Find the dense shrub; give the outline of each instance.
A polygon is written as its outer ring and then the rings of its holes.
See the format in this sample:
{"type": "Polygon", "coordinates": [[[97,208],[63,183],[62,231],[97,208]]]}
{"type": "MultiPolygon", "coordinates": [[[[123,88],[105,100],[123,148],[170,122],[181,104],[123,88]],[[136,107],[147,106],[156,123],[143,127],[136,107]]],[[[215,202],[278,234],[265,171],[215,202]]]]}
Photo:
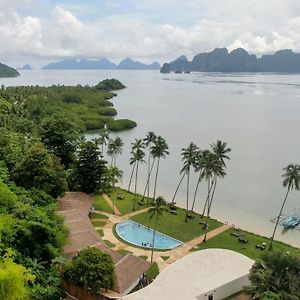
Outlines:
{"type": "Polygon", "coordinates": [[[98,90],[105,90],[109,91],[122,89],[126,87],[126,86],[122,84],[119,80],[113,79],[106,79],[97,84],[95,87],[98,90]]]}
{"type": "Polygon", "coordinates": [[[127,119],[120,119],[118,120],[114,120],[110,121],[107,125],[108,129],[112,131],[119,131],[127,129],[131,129],[137,126],[137,123],[131,120],[127,119]]]}

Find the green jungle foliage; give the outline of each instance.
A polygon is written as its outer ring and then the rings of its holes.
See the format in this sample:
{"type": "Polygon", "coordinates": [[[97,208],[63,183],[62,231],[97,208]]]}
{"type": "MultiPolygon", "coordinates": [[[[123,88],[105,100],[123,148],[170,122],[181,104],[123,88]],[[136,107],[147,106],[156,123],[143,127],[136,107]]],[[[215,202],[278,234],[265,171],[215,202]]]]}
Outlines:
{"type": "Polygon", "coordinates": [[[109,91],[118,90],[126,88],[126,86],[122,84],[119,80],[113,79],[105,79],[96,85],[95,88],[98,90],[105,90],[109,91]]]}
{"type": "MultiPolygon", "coordinates": [[[[3,103],[0,102],[0,109],[5,110],[10,108],[14,109],[18,109],[20,113],[25,114],[30,117],[30,120],[38,124],[43,124],[44,129],[46,120],[44,119],[58,115],[68,118],[68,120],[76,125],[80,131],[94,130],[103,128],[105,124],[111,123],[112,131],[121,130],[135,127],[136,123],[132,121],[115,120],[112,118],[118,114],[112,103],[108,100],[117,95],[110,92],[112,86],[119,90],[123,84],[116,80],[112,80],[104,81],[94,87],[78,85],[76,86],[65,86],[55,85],[48,87],[33,86],[13,87],[9,87],[0,91],[0,99],[3,98],[3,103]],[[10,99],[10,104],[4,101],[10,99]]],[[[25,123],[24,125],[31,126],[25,123]]]]}
{"type": "Polygon", "coordinates": [[[111,120],[107,125],[108,129],[112,131],[119,131],[127,129],[131,129],[137,126],[137,123],[131,120],[127,119],[121,119],[117,120],[111,120]]]}
{"type": "Polygon", "coordinates": [[[100,288],[111,289],[113,286],[113,278],[114,266],[113,261],[110,255],[103,253],[97,248],[88,248],[80,251],[77,255],[71,262],[67,264],[64,273],[64,277],[69,280],[74,284],[78,286],[83,286],[86,288],[90,289],[92,293],[96,293],[100,288]]]}
{"type": "Polygon", "coordinates": [[[53,86],[48,88],[38,87],[13,87],[0,89],[0,299],[58,300],[63,296],[60,286],[61,273],[64,263],[62,256],[62,249],[66,242],[67,231],[63,224],[63,219],[56,214],[57,204],[56,198],[70,189],[86,191],[92,193],[101,191],[104,176],[107,167],[97,146],[96,142],[86,142],[82,136],[82,130],[86,129],[83,115],[94,114],[104,122],[110,121],[111,117],[103,114],[114,114],[111,102],[107,100],[113,95],[104,91],[97,91],[93,88],[80,86],[74,87],[53,86]],[[95,112],[100,108],[102,115],[95,112]]]}

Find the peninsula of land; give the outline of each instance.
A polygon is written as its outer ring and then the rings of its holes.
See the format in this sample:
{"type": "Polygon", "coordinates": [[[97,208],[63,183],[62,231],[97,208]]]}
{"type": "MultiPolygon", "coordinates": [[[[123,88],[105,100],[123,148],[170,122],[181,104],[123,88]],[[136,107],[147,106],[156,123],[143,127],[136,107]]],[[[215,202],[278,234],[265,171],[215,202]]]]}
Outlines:
{"type": "Polygon", "coordinates": [[[0,78],[12,77],[16,77],[20,75],[16,69],[15,71],[15,69],[8,66],[4,64],[0,63],[0,78]]]}

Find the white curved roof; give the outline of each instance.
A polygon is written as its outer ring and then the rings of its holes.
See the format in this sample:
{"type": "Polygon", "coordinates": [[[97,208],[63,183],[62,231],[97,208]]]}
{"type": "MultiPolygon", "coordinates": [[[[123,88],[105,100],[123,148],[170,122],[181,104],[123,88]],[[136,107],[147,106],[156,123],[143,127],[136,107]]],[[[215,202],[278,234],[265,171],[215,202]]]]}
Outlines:
{"type": "Polygon", "coordinates": [[[191,299],[196,299],[196,297],[214,289],[248,274],[250,269],[255,262],[244,255],[229,250],[221,249],[206,249],[200,251],[194,252],[184,257],[170,265],[159,274],[155,281],[145,288],[124,297],[123,300],[153,300],[170,299],[174,300],[191,299]]]}

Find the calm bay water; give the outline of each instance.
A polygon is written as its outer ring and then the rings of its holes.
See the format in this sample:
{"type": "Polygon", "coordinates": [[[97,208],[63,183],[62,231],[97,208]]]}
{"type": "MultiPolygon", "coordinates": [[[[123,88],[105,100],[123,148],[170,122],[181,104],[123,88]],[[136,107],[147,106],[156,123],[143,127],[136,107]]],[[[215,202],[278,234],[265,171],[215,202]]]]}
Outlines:
{"type": "MultiPolygon", "coordinates": [[[[210,144],[219,139],[227,142],[232,149],[231,159],[228,163],[227,176],[218,183],[212,213],[214,217],[238,226],[267,236],[271,235],[273,225],[270,221],[278,212],[286,190],[282,186],[282,168],[290,163],[300,163],[300,138],[297,131],[300,126],[300,75],[256,74],[223,74],[219,73],[161,74],[156,71],[95,71],[23,71],[21,77],[8,79],[0,79],[0,84],[9,85],[95,84],[106,78],[118,78],[129,88],[118,92],[118,96],[113,101],[118,111],[118,118],[129,118],[137,121],[138,127],[129,131],[117,133],[125,141],[124,154],[117,159],[117,165],[125,172],[122,184],[126,188],[131,169],[128,162],[130,155],[130,143],[136,138],[143,138],[148,131],[152,131],[165,137],[170,147],[170,156],[162,161],[159,176],[158,193],[170,201],[180,177],[179,172],[181,167],[180,154],[181,148],[186,146],[192,141],[202,149],[208,148],[210,144]]],[[[276,238],[300,246],[300,230],[289,230],[283,234],[280,227],[276,238]]],[[[286,214],[300,213],[300,192],[291,192],[286,208],[286,214]]],[[[206,184],[202,184],[199,193],[199,198],[196,208],[200,211],[205,196],[206,184]]],[[[185,185],[178,193],[177,204],[185,206],[185,185]]],[[[142,192],[145,181],[146,166],[143,166],[139,182],[139,191],[142,192]]],[[[87,138],[96,137],[97,133],[88,133],[87,138]]],[[[196,176],[192,179],[196,182],[196,176]]]]}

